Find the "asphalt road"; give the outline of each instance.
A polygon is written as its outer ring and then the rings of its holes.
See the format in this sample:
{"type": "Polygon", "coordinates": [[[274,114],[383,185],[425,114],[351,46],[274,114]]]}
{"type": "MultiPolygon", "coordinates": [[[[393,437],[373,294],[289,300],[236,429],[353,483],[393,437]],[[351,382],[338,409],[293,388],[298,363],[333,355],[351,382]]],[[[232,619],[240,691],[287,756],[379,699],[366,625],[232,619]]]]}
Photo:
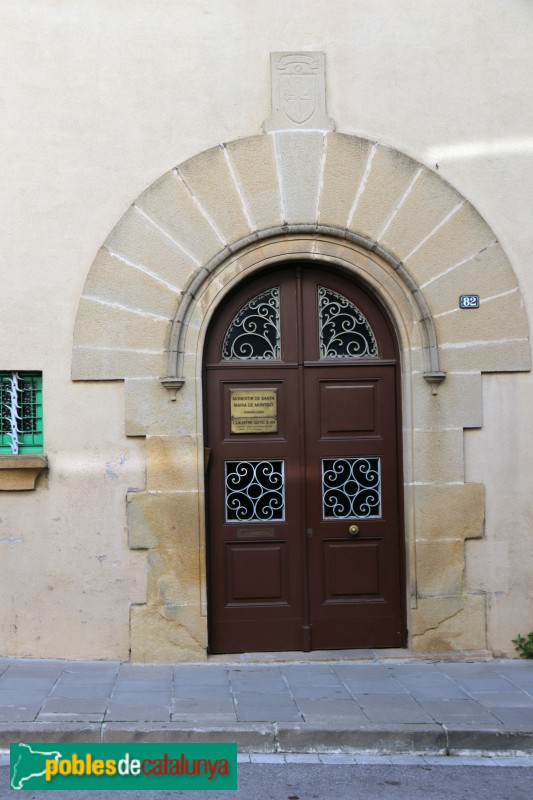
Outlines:
{"type": "MultiPolygon", "coordinates": [[[[480,800],[483,796],[495,800],[529,800],[532,796],[533,767],[458,766],[346,765],[293,764],[239,764],[239,788],[235,791],[212,792],[196,791],[127,791],[123,800],[168,800],[187,796],[193,800],[305,800],[480,800]]],[[[74,795],[68,791],[35,791],[27,790],[20,793],[23,800],[83,800],[95,796],[94,792],[76,791],[74,795]]],[[[9,789],[9,767],[0,767],[0,800],[12,800],[17,795],[9,789]]],[[[118,792],[98,791],[97,800],[116,800],[118,792]]]]}

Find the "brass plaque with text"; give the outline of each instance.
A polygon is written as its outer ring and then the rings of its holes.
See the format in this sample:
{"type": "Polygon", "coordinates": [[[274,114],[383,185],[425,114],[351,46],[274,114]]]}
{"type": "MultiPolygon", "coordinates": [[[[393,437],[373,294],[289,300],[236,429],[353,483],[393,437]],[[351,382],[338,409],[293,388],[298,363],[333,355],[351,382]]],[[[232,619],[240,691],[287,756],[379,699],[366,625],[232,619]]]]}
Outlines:
{"type": "Polygon", "coordinates": [[[239,434],[256,433],[276,433],[278,429],[277,408],[277,389],[248,389],[246,390],[230,390],[231,432],[239,434]]]}

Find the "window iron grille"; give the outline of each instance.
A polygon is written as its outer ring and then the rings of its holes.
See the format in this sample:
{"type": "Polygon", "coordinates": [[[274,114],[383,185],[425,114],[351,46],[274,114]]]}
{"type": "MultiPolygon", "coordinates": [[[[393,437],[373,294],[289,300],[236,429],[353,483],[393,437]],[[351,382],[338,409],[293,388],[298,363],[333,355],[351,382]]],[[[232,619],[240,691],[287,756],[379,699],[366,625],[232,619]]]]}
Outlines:
{"type": "Polygon", "coordinates": [[[375,358],[379,357],[377,342],[373,331],[365,316],[352,302],[342,295],[330,289],[320,286],[318,290],[319,330],[320,359],[361,358],[375,358]]]}
{"type": "Polygon", "coordinates": [[[364,457],[362,458],[338,458],[322,459],[322,497],[323,519],[350,519],[381,518],[381,459],[377,457],[364,457]]]}
{"type": "Polygon", "coordinates": [[[247,461],[225,461],[225,488],[226,522],[250,522],[285,521],[285,491],[284,460],[251,460],[247,461]]]}
{"type": "Polygon", "coordinates": [[[280,308],[280,294],[279,287],[275,287],[259,294],[243,306],[235,316],[226,333],[222,350],[222,360],[279,360],[281,355],[280,308]]]}
{"type": "Polygon", "coordinates": [[[8,454],[37,453],[43,451],[42,398],[42,374],[35,372],[0,372],[0,454],[8,454]]]}

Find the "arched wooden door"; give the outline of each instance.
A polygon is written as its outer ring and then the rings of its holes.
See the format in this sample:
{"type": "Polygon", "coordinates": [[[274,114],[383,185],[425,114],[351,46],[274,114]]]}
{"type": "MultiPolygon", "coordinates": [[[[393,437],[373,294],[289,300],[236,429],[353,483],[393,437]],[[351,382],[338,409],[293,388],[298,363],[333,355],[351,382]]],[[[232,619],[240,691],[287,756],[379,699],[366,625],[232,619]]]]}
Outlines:
{"type": "Polygon", "coordinates": [[[398,356],[393,330],[382,309],[366,291],[342,276],[296,263],[275,272],[265,273],[242,286],[222,307],[211,325],[205,351],[205,429],[208,454],[207,480],[209,648],[211,653],[378,647],[396,647],[404,645],[399,432],[398,356]]]}

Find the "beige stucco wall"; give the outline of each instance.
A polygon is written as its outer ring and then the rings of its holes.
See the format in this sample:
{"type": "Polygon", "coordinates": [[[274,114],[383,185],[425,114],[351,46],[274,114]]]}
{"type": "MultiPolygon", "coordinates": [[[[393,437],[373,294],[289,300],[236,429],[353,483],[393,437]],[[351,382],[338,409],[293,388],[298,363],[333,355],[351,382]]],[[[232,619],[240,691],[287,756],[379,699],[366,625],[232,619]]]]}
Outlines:
{"type": "MultiPolygon", "coordinates": [[[[0,146],[3,177],[0,187],[2,306],[2,347],[0,369],[42,369],[44,374],[45,438],[50,467],[34,492],[3,492],[0,497],[0,644],[1,654],[68,657],[129,657],[129,605],[146,601],[146,557],[127,548],[126,495],[145,489],[145,440],[125,436],[123,383],[72,383],[70,377],[72,337],[79,300],[95,253],[135,198],[170,168],[219,143],[256,135],[270,112],[269,52],[288,50],[326,51],[328,112],[340,131],[392,146],[437,171],[474,205],[497,235],[514,269],[530,318],[533,307],[533,231],[530,221],[533,198],[533,140],[531,133],[530,77],[533,70],[532,9],[528,3],[436,1],[335,2],[335,14],[327,0],[194,2],[180,0],[103,2],[0,1],[2,70],[0,146]]],[[[466,581],[487,605],[488,647],[511,654],[510,637],[533,628],[531,563],[533,514],[528,484],[533,446],[530,419],[533,380],[529,374],[483,376],[483,428],[465,436],[465,480],[486,485],[486,537],[467,542],[466,581]]]]}

